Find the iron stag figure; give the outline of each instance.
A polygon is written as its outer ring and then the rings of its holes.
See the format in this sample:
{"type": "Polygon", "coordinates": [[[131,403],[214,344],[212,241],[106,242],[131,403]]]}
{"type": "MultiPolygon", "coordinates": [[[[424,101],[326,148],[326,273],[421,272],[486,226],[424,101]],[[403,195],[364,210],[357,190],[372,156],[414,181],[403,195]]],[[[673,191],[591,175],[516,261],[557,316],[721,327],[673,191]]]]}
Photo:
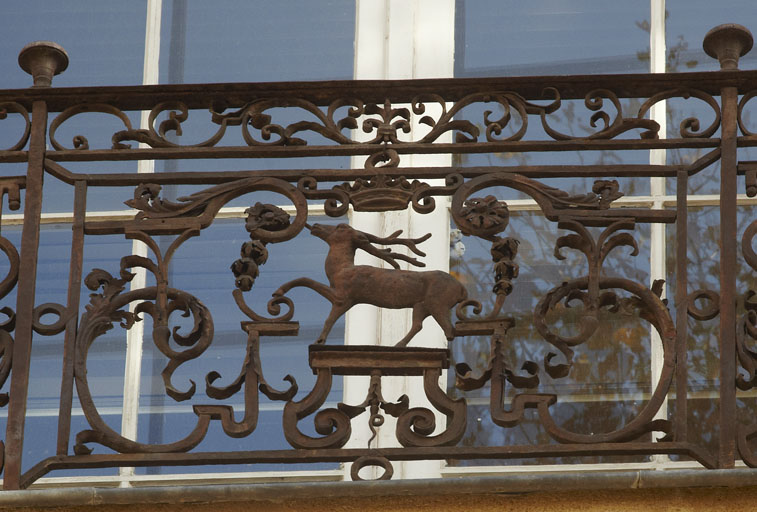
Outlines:
{"type": "Polygon", "coordinates": [[[315,224],[311,226],[306,224],[311,233],[325,241],[330,246],[325,262],[325,271],[329,281],[328,286],[308,278],[298,278],[284,284],[272,295],[281,296],[294,287],[307,287],[317,292],[333,304],[316,343],[324,343],[336,320],[356,304],[367,304],[390,309],[413,308],[411,329],[395,346],[405,346],[421,330],[424,319],[431,315],[441,327],[448,340],[454,339],[454,329],[450,319],[450,312],[453,307],[467,298],[467,291],[454,277],[444,271],[409,271],[399,269],[398,259],[418,267],[426,265],[411,256],[394,252],[388,248],[380,249],[375,245],[403,245],[419,256],[426,256],[416,245],[430,238],[430,233],[418,238],[399,238],[401,230],[383,238],[357,230],[347,224],[331,225],[315,224]],[[365,265],[355,265],[354,258],[358,248],[389,263],[394,269],[379,268],[365,265]]]}

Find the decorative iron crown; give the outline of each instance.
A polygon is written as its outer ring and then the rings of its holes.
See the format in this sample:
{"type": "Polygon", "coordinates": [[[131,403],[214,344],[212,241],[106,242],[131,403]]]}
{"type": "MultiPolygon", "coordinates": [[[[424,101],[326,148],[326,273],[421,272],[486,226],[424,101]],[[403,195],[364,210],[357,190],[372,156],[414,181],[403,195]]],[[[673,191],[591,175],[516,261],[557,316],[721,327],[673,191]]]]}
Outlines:
{"type": "Polygon", "coordinates": [[[372,212],[392,210],[403,210],[407,208],[414,195],[430,186],[426,183],[416,180],[410,182],[402,176],[396,178],[385,175],[378,175],[374,178],[367,179],[359,178],[352,183],[344,183],[333,188],[346,192],[355,211],[363,211],[372,212]]]}

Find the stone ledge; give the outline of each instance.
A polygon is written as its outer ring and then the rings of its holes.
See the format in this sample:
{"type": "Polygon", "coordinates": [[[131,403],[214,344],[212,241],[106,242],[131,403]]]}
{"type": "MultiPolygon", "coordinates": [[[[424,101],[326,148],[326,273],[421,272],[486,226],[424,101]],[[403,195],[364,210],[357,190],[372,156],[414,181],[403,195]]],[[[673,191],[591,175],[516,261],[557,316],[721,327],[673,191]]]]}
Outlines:
{"type": "MultiPolygon", "coordinates": [[[[680,498],[689,497],[693,505],[702,502],[700,496],[713,496],[713,488],[730,488],[729,495],[749,496],[752,501],[757,497],[757,469],[733,469],[728,470],[649,470],[585,473],[520,474],[497,476],[448,478],[428,480],[408,480],[361,482],[316,482],[163,486],[127,488],[107,488],[85,487],[0,492],[0,509],[19,508],[43,509],[64,507],[71,510],[86,509],[93,506],[131,506],[144,510],[148,504],[163,510],[172,510],[171,505],[238,503],[246,505],[268,503],[267,510],[273,504],[293,503],[312,504],[317,501],[334,502],[345,501],[346,510],[377,510],[381,502],[424,497],[426,503],[441,500],[449,505],[476,496],[552,496],[563,495],[568,502],[580,496],[589,497],[614,491],[625,496],[657,495],[658,490],[676,490],[674,494],[680,498]],[[372,498],[384,498],[380,502],[372,498]]],[[[657,496],[653,503],[662,505],[657,496]]]]}

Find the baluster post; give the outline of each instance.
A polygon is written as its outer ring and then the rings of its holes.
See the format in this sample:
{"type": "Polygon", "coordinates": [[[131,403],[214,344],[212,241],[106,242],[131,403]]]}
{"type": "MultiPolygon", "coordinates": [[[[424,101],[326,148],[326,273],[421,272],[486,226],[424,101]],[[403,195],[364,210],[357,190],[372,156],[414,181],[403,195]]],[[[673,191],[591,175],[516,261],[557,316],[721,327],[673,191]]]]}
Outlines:
{"type": "MultiPolygon", "coordinates": [[[[722,112],[721,131],[720,248],[720,315],[719,338],[720,359],[719,394],[719,421],[720,435],[718,455],[718,466],[722,468],[734,467],[736,454],[736,284],[737,271],[737,129],[738,89],[734,86],[727,85],[721,88],[721,108],[722,112]]],[[[753,42],[751,33],[741,25],[727,24],[714,27],[704,38],[703,47],[707,54],[719,60],[722,71],[738,70],[738,60],[751,49],[753,42]]]]}
{"type": "MultiPolygon", "coordinates": [[[[5,490],[19,489],[22,465],[21,464],[33,334],[33,320],[43,187],[44,163],[46,144],[48,110],[45,100],[34,100],[32,107],[32,125],[28,153],[28,162],[24,208],[24,218],[21,245],[16,315],[17,313],[16,334],[12,356],[12,366],[6,434],[5,465],[3,484],[5,490]]],[[[19,54],[19,66],[32,75],[35,88],[50,87],[53,76],[67,68],[68,58],[66,52],[58,44],[42,41],[28,44],[19,54]]]]}

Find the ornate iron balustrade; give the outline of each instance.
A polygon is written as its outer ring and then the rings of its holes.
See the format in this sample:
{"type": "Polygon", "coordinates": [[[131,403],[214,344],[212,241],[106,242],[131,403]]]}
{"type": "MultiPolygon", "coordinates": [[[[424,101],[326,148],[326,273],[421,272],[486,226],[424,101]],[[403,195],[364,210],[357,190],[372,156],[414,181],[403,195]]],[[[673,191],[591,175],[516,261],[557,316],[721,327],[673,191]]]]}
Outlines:
{"type": "Polygon", "coordinates": [[[721,61],[722,71],[678,74],[260,84],[183,85],[55,89],[51,77],[66,68],[67,55],[53,44],[27,46],[18,60],[34,77],[35,88],[0,91],[3,116],[19,115],[25,124],[18,142],[0,153],[0,162],[28,164],[27,175],[0,177],[0,189],[12,211],[24,203],[21,248],[0,237],[9,264],[0,288],[1,298],[16,290],[16,309],[2,308],[0,383],[10,378],[4,457],[4,488],[22,488],[54,469],[97,467],[258,463],[353,462],[353,479],[364,466],[380,466],[390,479],[393,461],[432,459],[509,459],[571,456],[675,454],[710,467],[729,468],[739,459],[756,467],[757,422],[736,423],[737,389],[751,389],[757,380],[757,317],[751,284],[737,281],[737,258],[757,269],[752,240],[757,232],[757,220],[737,234],[737,175],[744,175],[747,196],[757,195],[757,164],[738,161],[737,148],[757,146],[757,136],[747,128],[746,107],[757,94],[757,71],[738,71],[737,59],[751,48],[751,35],[740,26],[721,26],[706,36],[704,50],[721,61]],[[573,431],[556,421],[550,410],[561,396],[540,391],[540,374],[558,380],[570,374],[576,350],[598,331],[604,312],[641,318],[659,334],[663,358],[659,376],[643,407],[619,429],[603,433],[573,431]],[[228,255],[236,287],[232,293],[242,315],[247,354],[234,383],[217,387],[218,372],[206,374],[206,399],[195,398],[196,387],[175,387],[171,376],[183,363],[200,357],[213,341],[213,316],[198,296],[172,286],[167,265],[186,240],[201,235],[230,200],[264,191],[278,193],[292,205],[293,216],[276,206],[258,202],[245,211],[248,236],[239,257],[228,255]],[[192,399],[197,424],[187,437],[168,444],[147,444],[125,438],[106,424],[95,406],[87,378],[87,351],[118,322],[126,330],[146,316],[152,317],[152,340],[168,361],[162,374],[167,395],[177,401],[192,399]],[[496,197],[495,187],[513,188],[531,197],[559,232],[554,255],[570,249],[583,253],[589,272],[544,291],[533,314],[532,330],[552,348],[543,361],[526,361],[518,371],[504,354],[513,319],[505,300],[518,284],[518,240],[508,235],[508,203],[496,197]],[[338,218],[353,210],[380,212],[411,209],[423,215],[434,210],[439,197],[451,197],[451,217],[463,233],[491,243],[493,289],[490,310],[468,297],[468,290],[447,272],[401,270],[399,262],[419,266],[425,237],[405,238],[396,233],[381,237],[347,225],[308,224],[308,201],[321,200],[326,215],[338,218]],[[21,472],[32,338],[65,332],[56,454],[21,472]],[[266,383],[260,352],[261,337],[296,335],[299,326],[294,302],[286,294],[294,287],[309,287],[333,304],[320,336],[310,345],[309,364],[318,381],[299,401],[294,377],[283,391],[266,383]],[[718,161],[720,165],[720,291],[689,291],[687,284],[687,180],[718,161]],[[401,165],[405,155],[646,150],[700,148],[707,153],[686,165],[637,164],[408,167],[401,165]],[[75,188],[67,304],[36,304],[35,293],[44,179],[53,177],[75,188]],[[690,439],[687,410],[689,318],[719,320],[719,435],[716,453],[690,439]],[[158,159],[286,158],[366,155],[365,168],[155,173],[75,173],[66,168],[67,162],[107,162],[158,159]],[[634,234],[638,224],[671,224],[677,241],[672,316],[658,282],[652,286],[608,273],[602,263],[613,249],[624,246],[639,250],[634,234]],[[261,314],[245,302],[274,245],[308,232],[329,244],[325,267],[329,285],[303,277],[282,283],[261,314]],[[412,330],[394,346],[335,346],[325,343],[334,322],[359,302],[394,309],[413,308],[412,330]],[[550,442],[525,445],[470,446],[460,443],[468,423],[465,393],[488,388],[488,410],[495,428],[516,428],[533,408],[550,442]],[[283,403],[282,428],[291,449],[224,452],[192,452],[216,421],[230,437],[255,436],[260,395],[283,403]],[[439,388],[439,378],[450,366],[449,350],[407,346],[430,315],[451,341],[464,336],[486,336],[491,350],[485,367],[473,369],[462,361],[455,366],[458,398],[439,388]],[[623,195],[616,178],[671,177],[678,193],[675,209],[618,208],[614,202],[623,195]],[[113,233],[146,243],[152,256],[125,255],[106,270],[83,268],[84,239],[113,233]],[[76,136],[70,148],[57,138],[58,128],[75,115],[94,112],[114,116],[124,127],[112,134],[112,148],[92,148],[85,136],[76,136]],[[658,123],[648,117],[653,104],[673,98],[696,98],[708,109],[713,120],[707,127],[694,118],[683,120],[675,136],[663,138],[658,123]],[[138,213],[125,221],[87,217],[87,195],[114,185],[133,189],[133,197],[123,199],[138,213]],[[398,448],[345,448],[354,420],[364,412],[374,433],[388,415],[396,417],[398,448]],[[403,398],[393,403],[381,395],[384,376],[422,376],[427,398],[447,422],[436,426],[433,411],[403,398]],[[371,383],[365,402],[322,409],[334,375],[366,375],[371,383]],[[567,100],[582,100],[591,115],[591,131],[579,136],[561,132],[552,122],[567,100]],[[217,133],[198,144],[182,144],[182,128],[191,111],[207,109],[217,133]],[[579,332],[567,336],[547,321],[550,313],[579,302],[579,332]],[[593,188],[577,196],[547,185],[544,180],[557,177],[595,178],[593,188]],[[70,444],[74,387],[89,425],[70,444]],[[171,201],[160,196],[164,185],[202,185],[202,191],[171,201]],[[392,269],[354,265],[358,248],[387,262],[392,269]],[[172,313],[190,315],[194,326],[187,335],[169,327],[172,313]],[[469,121],[464,112],[497,104],[503,114],[469,121]],[[128,289],[138,267],[152,275],[155,285],[128,289]],[[150,111],[148,129],[134,128],[126,111],[150,111]],[[244,411],[212,403],[242,393],[244,411]],[[666,400],[675,396],[675,408],[666,418],[657,416],[666,400]],[[93,291],[80,317],[81,282],[93,291]],[[429,128],[420,137],[411,131],[411,117],[429,128]],[[244,144],[227,145],[224,138],[234,131],[244,144]],[[316,436],[300,430],[304,421],[314,421],[316,436]],[[296,122],[278,121],[283,112],[295,112],[296,122]],[[631,112],[623,98],[643,98],[631,112]],[[155,236],[174,237],[167,247],[157,244],[155,236]],[[58,317],[53,324],[40,321],[46,313],[58,317]],[[444,185],[420,181],[443,177],[444,185]],[[507,387],[517,390],[510,401],[505,396],[507,387]],[[398,244],[409,253],[391,251],[398,244]]]}

